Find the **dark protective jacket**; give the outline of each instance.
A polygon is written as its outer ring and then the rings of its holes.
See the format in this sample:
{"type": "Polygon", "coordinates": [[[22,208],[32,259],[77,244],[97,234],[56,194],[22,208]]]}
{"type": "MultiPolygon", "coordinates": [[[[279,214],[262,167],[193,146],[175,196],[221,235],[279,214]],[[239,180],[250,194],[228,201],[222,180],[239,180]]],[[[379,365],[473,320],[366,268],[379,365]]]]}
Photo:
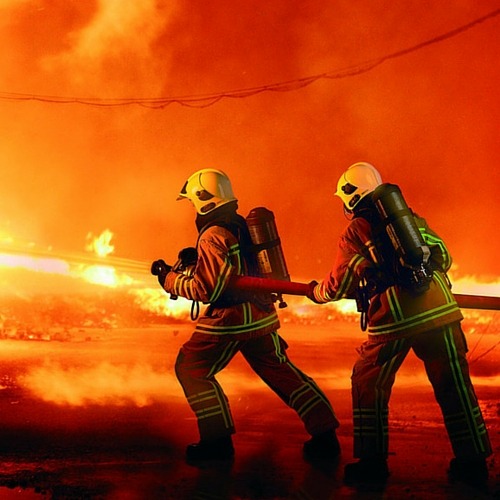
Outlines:
{"type": "Polygon", "coordinates": [[[255,274],[251,269],[245,246],[249,237],[246,233],[247,229],[243,218],[234,212],[231,206],[223,206],[206,221],[198,222],[200,232],[197,244],[198,259],[192,276],[173,272],[167,273],[164,288],[167,292],[209,305],[199,318],[193,336],[203,335],[212,337],[229,336],[237,341],[260,336],[276,331],[280,326],[274,305],[269,295],[260,295],[229,290],[228,285],[233,276],[255,274]]]}
{"type": "MultiPolygon", "coordinates": [[[[444,242],[435,232],[431,230],[424,219],[416,215],[415,220],[426,244],[431,250],[430,262],[434,271],[429,290],[419,294],[396,283],[397,280],[390,276],[385,280],[388,286],[380,286],[371,298],[367,312],[368,320],[368,333],[370,337],[381,340],[410,335],[434,329],[463,319],[460,309],[453,296],[446,274],[451,265],[451,257],[444,242]]],[[[340,237],[336,259],[332,271],[314,289],[314,297],[317,302],[324,303],[345,298],[356,298],[359,283],[367,268],[380,269],[384,256],[380,255],[380,249],[375,244],[374,226],[364,217],[355,217],[340,237]]]]}

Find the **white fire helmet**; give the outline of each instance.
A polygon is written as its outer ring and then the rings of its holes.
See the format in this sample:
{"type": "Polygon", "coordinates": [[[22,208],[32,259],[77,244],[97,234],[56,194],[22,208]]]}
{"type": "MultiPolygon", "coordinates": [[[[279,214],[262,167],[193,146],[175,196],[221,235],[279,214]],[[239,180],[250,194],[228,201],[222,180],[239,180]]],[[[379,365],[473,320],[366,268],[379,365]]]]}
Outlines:
{"type": "Polygon", "coordinates": [[[177,200],[187,199],[191,201],[199,215],[204,215],[225,204],[236,200],[232,190],[231,182],[226,174],[220,170],[212,169],[203,169],[196,172],[190,176],[179,193],[177,200]]]}
{"type": "Polygon", "coordinates": [[[376,187],[383,183],[380,174],[371,164],[364,162],[359,162],[350,166],[342,175],[338,181],[336,195],[340,197],[343,202],[346,209],[352,211],[361,200],[367,195],[374,191],[376,187]]]}

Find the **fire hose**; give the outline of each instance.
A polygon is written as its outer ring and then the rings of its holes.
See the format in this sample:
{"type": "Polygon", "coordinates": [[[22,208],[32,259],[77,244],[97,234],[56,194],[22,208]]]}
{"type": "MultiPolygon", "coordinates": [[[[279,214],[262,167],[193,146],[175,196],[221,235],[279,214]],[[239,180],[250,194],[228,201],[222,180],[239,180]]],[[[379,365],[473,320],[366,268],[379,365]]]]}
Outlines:
{"type": "MultiPolygon", "coordinates": [[[[241,290],[266,292],[302,296],[306,296],[309,289],[309,285],[305,283],[247,276],[237,276],[232,279],[230,286],[241,290]]],[[[460,307],[470,309],[500,310],[500,297],[492,296],[485,296],[469,294],[454,294],[454,297],[460,307]]]]}
{"type": "MultiPolygon", "coordinates": [[[[91,255],[84,255],[69,253],[56,253],[46,250],[27,249],[23,247],[0,244],[0,252],[9,255],[25,255],[31,257],[35,257],[55,259],[61,259],[67,262],[85,263],[91,265],[109,265],[121,270],[131,272],[144,272],[150,269],[150,265],[144,262],[131,259],[108,256],[104,258],[91,255]]],[[[301,296],[306,296],[309,286],[305,283],[289,281],[282,279],[252,277],[248,276],[239,276],[233,278],[231,286],[244,290],[301,296]]],[[[460,307],[470,309],[500,310],[500,297],[468,294],[453,294],[460,307]]]]}

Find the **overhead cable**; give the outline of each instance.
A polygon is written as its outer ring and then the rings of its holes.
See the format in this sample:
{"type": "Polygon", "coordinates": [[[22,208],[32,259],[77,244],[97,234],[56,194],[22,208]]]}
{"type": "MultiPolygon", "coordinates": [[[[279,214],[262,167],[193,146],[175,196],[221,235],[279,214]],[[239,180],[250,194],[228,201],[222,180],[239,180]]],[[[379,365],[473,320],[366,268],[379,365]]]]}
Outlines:
{"type": "Polygon", "coordinates": [[[4,92],[0,92],[0,100],[11,101],[36,101],[55,104],[79,104],[100,107],[112,107],[136,105],[154,109],[161,109],[173,104],[195,108],[207,108],[226,98],[240,99],[266,92],[289,92],[306,87],[321,79],[338,79],[356,76],[369,71],[389,60],[405,56],[429,46],[454,37],[500,14],[500,8],[491,12],[468,23],[445,33],[424,41],[412,46],[381,57],[363,62],[356,65],[315,75],[282,82],[247,88],[211,93],[167,97],[145,98],[96,98],[70,97],[4,92]]]}

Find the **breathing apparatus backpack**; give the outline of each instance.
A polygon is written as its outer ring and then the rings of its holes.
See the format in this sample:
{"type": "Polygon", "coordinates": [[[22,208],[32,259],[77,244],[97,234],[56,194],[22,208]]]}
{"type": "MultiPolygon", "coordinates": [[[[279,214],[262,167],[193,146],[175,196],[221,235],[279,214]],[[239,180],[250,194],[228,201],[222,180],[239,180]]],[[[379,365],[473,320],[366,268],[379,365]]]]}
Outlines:
{"type": "Polygon", "coordinates": [[[416,223],[413,213],[406,203],[400,189],[397,185],[385,183],[379,185],[373,192],[371,199],[374,207],[363,211],[358,214],[367,219],[372,228],[375,251],[373,257],[377,265],[377,268],[367,268],[359,282],[356,294],[357,310],[361,313],[360,322],[361,329],[365,332],[368,322],[368,312],[370,299],[374,294],[382,292],[388,287],[396,284],[417,295],[425,292],[429,288],[433,273],[430,263],[431,252],[424,240],[416,223]]]}
{"type": "MultiPolygon", "coordinates": [[[[263,207],[258,207],[251,210],[246,219],[247,226],[249,231],[252,244],[249,250],[255,257],[260,277],[267,278],[290,281],[290,277],[287,267],[273,212],[263,207]]],[[[278,300],[280,309],[287,306],[283,299],[281,294],[274,294],[274,299],[278,300]]]]}
{"type": "MultiPolygon", "coordinates": [[[[252,276],[290,281],[290,279],[273,212],[263,207],[258,207],[251,210],[246,218],[239,216],[234,221],[219,219],[209,222],[200,230],[200,234],[211,226],[217,226],[224,227],[236,237],[240,244],[241,254],[246,263],[248,274],[252,276]]],[[[227,296],[218,303],[232,304],[250,300],[263,309],[267,309],[272,302],[279,301],[279,307],[283,308],[287,306],[280,293],[238,291],[233,289],[231,299],[227,296]]],[[[179,262],[186,270],[185,274],[193,272],[197,259],[197,249],[191,247],[181,251],[179,255],[179,262]]],[[[191,314],[191,319],[196,319],[199,308],[197,308],[196,315],[191,314]]]]}
{"type": "MultiPolygon", "coordinates": [[[[393,266],[393,272],[397,284],[418,294],[425,292],[429,287],[432,277],[432,269],[430,263],[431,252],[424,240],[416,223],[413,213],[406,203],[399,187],[393,184],[383,183],[373,191],[372,200],[380,219],[380,223],[389,240],[395,255],[393,266]]],[[[383,252],[378,249],[384,259],[383,252]]]]}

